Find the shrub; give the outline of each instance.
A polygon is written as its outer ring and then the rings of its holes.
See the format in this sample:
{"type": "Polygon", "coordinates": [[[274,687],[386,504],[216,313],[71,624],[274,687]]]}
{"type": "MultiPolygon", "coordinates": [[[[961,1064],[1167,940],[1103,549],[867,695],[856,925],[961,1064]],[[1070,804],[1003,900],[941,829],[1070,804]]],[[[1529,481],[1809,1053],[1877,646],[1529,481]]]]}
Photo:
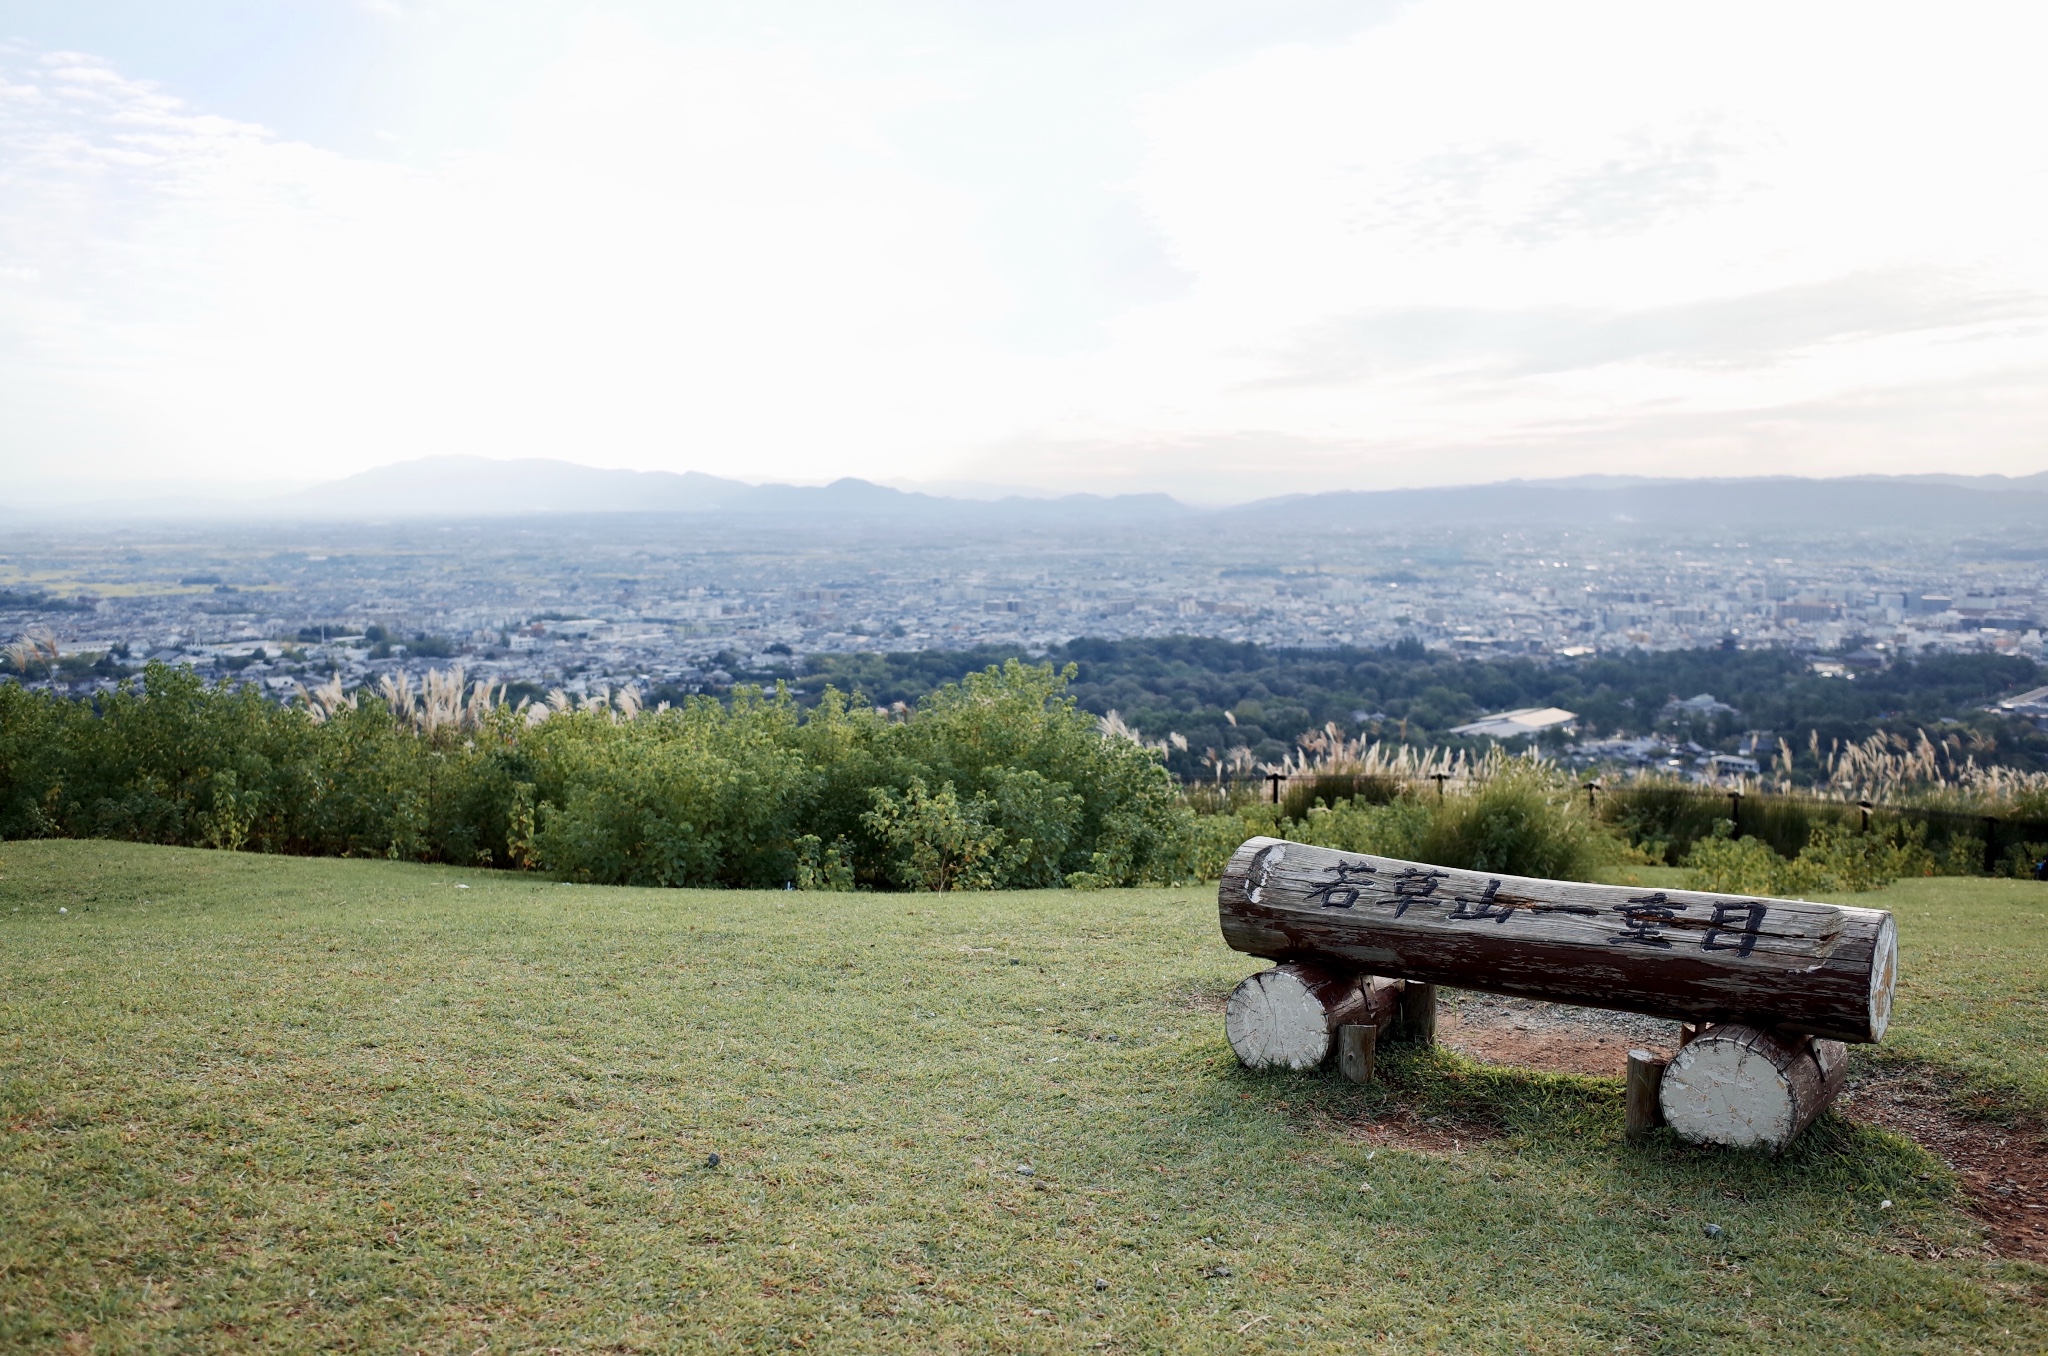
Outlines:
{"type": "Polygon", "coordinates": [[[1754,838],[1735,839],[1722,833],[1695,841],[1683,861],[1688,873],[1686,880],[1687,888],[1743,895],[1782,896],[1790,892],[1786,882],[1787,862],[1766,843],[1754,838]]]}
{"type": "Polygon", "coordinates": [[[1853,832],[1832,822],[1816,824],[1807,843],[1794,858],[1783,857],[1761,838],[1732,838],[1732,823],[1724,820],[1713,837],[1697,841],[1686,858],[1688,888],[1736,894],[1794,897],[1815,893],[1862,892],[1881,888],[1904,875],[1935,875],[1936,860],[1924,845],[1922,833],[1853,832]]]}
{"type": "Polygon", "coordinates": [[[1299,831],[1300,840],[1341,850],[1401,858],[1414,858],[1424,850],[1423,845],[1435,817],[1432,804],[1424,797],[1409,795],[1378,804],[1357,800],[1341,801],[1329,809],[1312,808],[1299,831]]]}
{"type": "MultiPolygon", "coordinates": [[[[1613,787],[1599,798],[1598,816],[1652,860],[1675,865],[1684,864],[1695,843],[1716,836],[1716,826],[1728,820],[1731,809],[1728,793],[1681,782],[1652,778],[1613,787]]],[[[1759,839],[1788,858],[1796,855],[1806,844],[1816,824],[1854,822],[1859,815],[1853,804],[1825,805],[1750,794],[1740,801],[1742,837],[1759,839]]]]}
{"type": "Polygon", "coordinates": [[[573,878],[600,883],[662,886],[711,885],[778,887],[794,875],[794,834],[783,828],[808,791],[806,770],[797,751],[780,747],[743,711],[735,719],[693,704],[690,710],[665,712],[632,724],[614,724],[602,713],[582,712],[548,721],[537,734],[540,785],[554,793],[540,805],[537,855],[544,868],[573,878]]]}
{"type": "Polygon", "coordinates": [[[1212,881],[1219,879],[1230,858],[1247,839],[1257,836],[1293,837],[1300,841],[1316,841],[1303,836],[1305,831],[1299,824],[1283,819],[1278,806],[1248,805],[1235,811],[1202,815],[1195,818],[1190,838],[1191,847],[1188,874],[1193,879],[1212,881]]]}
{"type": "Polygon", "coordinates": [[[794,884],[797,889],[842,892],[854,890],[855,881],[849,844],[842,838],[827,848],[816,834],[805,834],[796,839],[797,861],[794,884]]]}
{"type": "Polygon", "coordinates": [[[863,820],[890,851],[886,869],[892,882],[906,889],[935,891],[992,889],[1006,873],[1016,855],[1030,853],[1031,841],[1010,842],[1002,830],[989,822],[992,804],[980,794],[963,803],[950,781],[934,793],[928,792],[922,780],[914,780],[900,798],[885,788],[873,789],[874,807],[863,820]]]}
{"type": "Polygon", "coordinates": [[[2020,879],[2048,880],[2048,842],[2028,842],[2011,846],[2000,863],[2001,874],[2020,879]]]}
{"type": "Polygon", "coordinates": [[[374,700],[330,685],[289,709],[161,664],[95,703],[0,684],[0,836],[103,836],[254,851],[376,856],[546,870],[594,883],[840,888],[967,888],[1185,880],[1199,861],[1194,820],[1155,751],[1101,735],[1063,690],[1069,675],[1012,662],[939,689],[901,720],[832,690],[807,714],[783,691],[739,690],[729,705],[701,695],[671,709],[642,714],[631,700],[555,698],[517,712],[463,687],[459,673],[431,675],[423,693],[393,681],[374,700]]]}
{"type": "Polygon", "coordinates": [[[1199,869],[1205,878],[1215,878],[1239,843],[1255,834],[1270,834],[1340,850],[1409,859],[1458,868],[1539,877],[1590,879],[1628,854],[1626,844],[1589,814],[1572,781],[1557,769],[1533,759],[1499,758],[1485,764],[1471,789],[1440,795],[1433,791],[1406,792],[1384,800],[1355,798],[1311,806],[1300,820],[1286,817],[1283,806],[1244,807],[1229,815],[1204,816],[1198,829],[1199,869]]]}
{"type": "Polygon", "coordinates": [[[1402,794],[1404,789],[1402,781],[1393,775],[1377,773],[1321,773],[1311,776],[1297,776],[1290,779],[1282,803],[1287,817],[1298,820],[1306,819],[1315,807],[1335,808],[1341,802],[1356,802],[1377,805],[1389,803],[1402,794]]]}
{"type": "Polygon", "coordinates": [[[1470,794],[1441,797],[1418,844],[1417,859],[1439,865],[1528,876],[1586,880],[1621,859],[1621,844],[1595,822],[1575,793],[1571,780],[1547,765],[1531,759],[1505,760],[1470,794]]]}

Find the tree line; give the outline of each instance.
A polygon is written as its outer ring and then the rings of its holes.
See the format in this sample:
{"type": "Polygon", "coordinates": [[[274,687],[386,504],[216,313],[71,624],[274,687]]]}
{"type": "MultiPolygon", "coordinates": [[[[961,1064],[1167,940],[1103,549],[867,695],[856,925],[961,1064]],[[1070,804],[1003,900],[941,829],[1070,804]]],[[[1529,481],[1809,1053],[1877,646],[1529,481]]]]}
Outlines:
{"type": "MultiPolygon", "coordinates": [[[[1554,660],[1547,657],[1460,659],[1425,650],[1413,641],[1387,648],[1286,649],[1192,637],[1117,641],[1084,638],[1043,652],[1043,661],[1076,668],[1070,691],[1081,709],[1101,715],[1114,709],[1129,726],[1156,740],[1177,731],[1190,747],[1166,754],[1176,775],[1199,777],[1203,750],[1247,746],[1259,762],[1279,762],[1302,735],[1330,723],[1402,744],[1458,744],[1447,730],[1492,711],[1554,705],[1579,713],[1581,734],[1639,736],[1657,733],[1730,751],[1747,730],[1767,730],[1791,744],[1803,761],[1809,746],[1857,743],[1875,734],[1958,727],[1980,759],[2032,770],[2048,768],[2048,733],[1982,709],[2000,697],[2048,683],[2048,670],[2026,657],[1983,654],[1931,655],[1842,678],[1817,675],[1808,656],[1784,650],[1690,650],[1622,653],[1554,660]],[[1699,714],[1670,708],[1670,700],[1709,693],[1734,711],[1699,714]]],[[[799,695],[858,687],[876,702],[916,701],[925,691],[1016,653],[998,646],[967,651],[813,656],[790,682],[799,695]]]]}
{"type": "MultiPolygon", "coordinates": [[[[2037,875],[2048,850],[2028,824],[1996,853],[1964,827],[1889,812],[1862,826],[1852,802],[1810,808],[1758,800],[1739,825],[1723,820],[1722,796],[1662,782],[1614,787],[1594,802],[1562,768],[1499,754],[1460,760],[1451,795],[1435,777],[1308,777],[1278,806],[1214,788],[1186,795],[1165,761],[1182,750],[1087,712],[1081,662],[1025,664],[1016,658],[946,678],[958,655],[922,655],[903,666],[930,683],[914,700],[878,701],[864,686],[752,687],[643,709],[632,692],[509,704],[499,691],[441,670],[417,694],[402,676],[350,693],[335,683],[280,706],[252,687],[209,683],[189,669],[153,663],[118,689],[85,699],[0,683],[0,837],[77,836],[276,853],[374,857],[540,871],[595,884],[932,890],[1122,886],[1212,879],[1244,838],[1258,832],[1471,869],[1578,878],[1625,862],[1686,864],[1712,880],[1763,879],[1774,869],[1860,889],[1893,875],[1984,870],[2037,875]]],[[[1971,693],[2018,670],[1931,663],[1905,690],[1971,693]]],[[[1345,681],[1419,684],[1435,661],[1399,654],[1358,661],[1345,681]]],[[[1256,653],[1234,681],[1269,687],[1293,665],[1341,659],[1256,653]]],[[[1170,660],[1142,653],[1113,662],[1152,665],[1156,687],[1180,680],[1170,660]]],[[[1104,667],[1092,687],[1098,698],[1130,675],[1104,667]]],[[[2032,798],[2041,778],[1999,774],[2032,798]]],[[[1448,663],[1435,676],[1473,677],[1448,663]]]]}
{"type": "Polygon", "coordinates": [[[507,705],[474,688],[443,701],[403,686],[277,705],[252,689],[208,684],[189,670],[156,664],[118,690],[82,700],[0,683],[0,837],[78,836],[292,854],[358,856],[545,870],[573,880],[634,885],[913,889],[1123,885],[1186,879],[1197,871],[1193,816],[1157,755],[1127,740],[1105,739],[1062,689],[1062,673],[1012,661],[937,687],[906,712],[886,712],[831,690],[803,707],[788,693],[753,690],[646,711],[632,701],[507,705]]]}

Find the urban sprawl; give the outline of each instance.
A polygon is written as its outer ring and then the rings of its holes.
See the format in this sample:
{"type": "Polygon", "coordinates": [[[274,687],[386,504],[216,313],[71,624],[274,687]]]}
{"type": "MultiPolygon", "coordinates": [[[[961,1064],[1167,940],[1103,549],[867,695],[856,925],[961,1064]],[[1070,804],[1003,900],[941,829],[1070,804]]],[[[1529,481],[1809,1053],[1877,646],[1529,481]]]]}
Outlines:
{"type": "Polygon", "coordinates": [[[1809,652],[1816,670],[1845,677],[1909,654],[1978,651],[2041,657],[2048,563],[2023,533],[1991,534],[1961,546],[1941,535],[1834,533],[1770,540],[1638,530],[1411,532],[1382,524],[1300,540],[1205,533],[1200,526],[935,531],[861,522],[788,526],[693,516],[597,515],[369,525],[115,527],[11,534],[0,557],[0,632],[54,662],[14,666],[10,679],[82,694],[114,684],[148,660],[190,666],[215,680],[258,685],[281,700],[338,676],[347,688],[459,665],[469,677],[528,692],[711,692],[802,668],[805,655],[1008,646],[1028,654],[1082,635],[1115,639],[1193,634],[1276,647],[1384,646],[1407,640],[1453,656],[1570,658],[1629,648],[1777,647],[1809,652]]]}

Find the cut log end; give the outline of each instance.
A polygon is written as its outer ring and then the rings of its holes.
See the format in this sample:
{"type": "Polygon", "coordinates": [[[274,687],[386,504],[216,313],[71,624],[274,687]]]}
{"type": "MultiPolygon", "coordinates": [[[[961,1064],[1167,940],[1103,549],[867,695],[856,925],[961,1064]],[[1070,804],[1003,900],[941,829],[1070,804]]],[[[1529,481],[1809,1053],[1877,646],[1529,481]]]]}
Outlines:
{"type": "Polygon", "coordinates": [[[1869,1004],[1869,1039],[1873,1042],[1881,1040],[1888,1026],[1897,974],[1897,934],[1894,918],[1887,913],[1879,930],[1874,946],[1869,1004]]]}
{"type": "Polygon", "coordinates": [[[1664,1120],[1682,1138],[1696,1142],[1780,1152],[1837,1097],[1846,1079],[1846,1048],[1841,1042],[1775,1034],[1732,1023],[1706,1028],[1677,1054],[1662,1077],[1658,1100],[1664,1120]]]}
{"type": "Polygon", "coordinates": [[[1327,987],[1332,977],[1313,966],[1282,965],[1248,977],[1232,992],[1226,1006],[1226,1036],[1244,1066],[1255,1069],[1275,1068],[1308,1069],[1320,1065],[1332,1048],[1328,1019],[1327,987]]]}
{"type": "Polygon", "coordinates": [[[1402,986],[1398,981],[1337,971],[1306,963],[1287,963],[1251,976],[1237,986],[1226,1003],[1226,1038],[1243,1064],[1252,1069],[1280,1068],[1307,1069],[1320,1066],[1332,1050],[1335,1030],[1345,1024],[1364,1024],[1385,1028],[1398,1010],[1402,986]]]}

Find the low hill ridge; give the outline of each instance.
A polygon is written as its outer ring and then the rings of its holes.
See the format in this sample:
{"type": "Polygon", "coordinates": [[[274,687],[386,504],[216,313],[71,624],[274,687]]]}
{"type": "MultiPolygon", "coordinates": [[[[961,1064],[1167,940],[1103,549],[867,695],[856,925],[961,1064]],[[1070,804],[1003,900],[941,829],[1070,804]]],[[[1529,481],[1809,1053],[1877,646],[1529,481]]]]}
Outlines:
{"type": "Polygon", "coordinates": [[[1257,530],[1415,525],[1578,527],[1674,525],[1719,530],[1831,527],[1970,529],[2048,521],[2048,471],[2027,476],[1926,474],[1901,476],[1694,478],[1593,475],[1432,487],[1287,493],[1223,508],[1194,508],[1164,493],[956,496],[844,477],[824,485],[758,484],[705,473],[594,468],[561,459],[445,455],[392,463],[286,495],[254,501],[124,500],[40,510],[0,504],[0,516],[23,518],[54,512],[62,517],[380,520],[626,513],[664,513],[928,523],[937,526],[1064,523],[1147,526],[1200,522],[1257,530]]]}

